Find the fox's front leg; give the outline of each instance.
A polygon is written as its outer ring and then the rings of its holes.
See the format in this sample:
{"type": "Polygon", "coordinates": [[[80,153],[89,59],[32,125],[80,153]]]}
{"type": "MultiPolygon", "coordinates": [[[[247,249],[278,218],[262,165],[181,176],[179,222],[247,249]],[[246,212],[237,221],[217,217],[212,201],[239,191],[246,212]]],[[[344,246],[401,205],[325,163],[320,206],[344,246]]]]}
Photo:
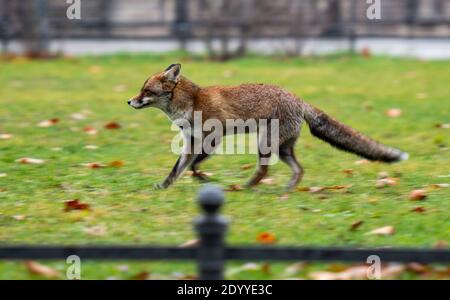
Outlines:
{"type": "Polygon", "coordinates": [[[171,185],[184,171],[184,170],[192,164],[198,155],[196,154],[181,154],[177,161],[176,162],[172,170],[165,180],[161,183],[155,185],[155,187],[160,189],[164,189],[171,185]]]}

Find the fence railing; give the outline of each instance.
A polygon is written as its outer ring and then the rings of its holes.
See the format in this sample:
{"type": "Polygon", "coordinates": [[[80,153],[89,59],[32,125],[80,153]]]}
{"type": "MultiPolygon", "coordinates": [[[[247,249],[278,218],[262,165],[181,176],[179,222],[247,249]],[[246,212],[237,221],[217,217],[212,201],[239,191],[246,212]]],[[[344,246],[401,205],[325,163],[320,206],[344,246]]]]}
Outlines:
{"type": "Polygon", "coordinates": [[[224,195],[221,189],[213,186],[205,186],[199,193],[198,200],[203,214],[194,221],[196,231],[199,238],[198,246],[184,248],[173,246],[166,247],[162,246],[0,246],[0,260],[9,259],[13,260],[34,259],[65,259],[72,255],[78,255],[81,259],[110,260],[195,260],[198,266],[199,278],[209,280],[224,279],[224,270],[226,261],[230,260],[299,261],[331,261],[354,262],[365,262],[370,255],[377,255],[382,262],[450,263],[450,249],[424,249],[400,248],[364,249],[338,248],[263,246],[249,246],[245,247],[227,246],[224,239],[228,226],[228,220],[219,214],[219,210],[224,202],[224,195]]]}

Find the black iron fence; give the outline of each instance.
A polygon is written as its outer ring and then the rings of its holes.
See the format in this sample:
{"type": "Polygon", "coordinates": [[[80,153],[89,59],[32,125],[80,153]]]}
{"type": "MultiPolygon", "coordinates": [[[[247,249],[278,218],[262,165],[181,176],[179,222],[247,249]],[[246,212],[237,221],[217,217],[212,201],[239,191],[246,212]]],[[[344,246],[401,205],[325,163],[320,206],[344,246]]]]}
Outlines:
{"type": "Polygon", "coordinates": [[[0,0],[0,37],[5,48],[10,40],[19,39],[29,43],[32,50],[46,50],[50,39],[178,39],[182,46],[186,40],[195,39],[202,40],[236,38],[244,40],[251,38],[255,39],[268,38],[291,38],[298,39],[308,37],[346,38],[351,40],[358,37],[421,37],[450,38],[450,0],[410,0],[380,1],[380,19],[370,19],[367,13],[370,4],[365,0],[181,0],[80,0],[80,19],[69,19],[66,13],[70,3],[59,0],[35,0],[31,1],[13,0],[0,0]]]}
{"type": "Polygon", "coordinates": [[[192,260],[197,261],[199,275],[199,279],[223,279],[225,263],[230,260],[242,260],[253,261],[257,260],[272,261],[324,261],[365,262],[369,256],[377,255],[382,262],[450,263],[450,249],[414,249],[410,248],[400,249],[396,248],[370,249],[328,248],[301,247],[262,246],[244,247],[226,246],[224,239],[228,225],[228,220],[218,213],[224,202],[223,192],[219,188],[212,186],[206,186],[200,192],[198,198],[203,214],[195,220],[194,224],[199,238],[198,246],[185,248],[175,247],[149,246],[142,247],[134,246],[0,246],[0,259],[65,259],[72,255],[78,255],[81,259],[110,260],[192,260]]]}

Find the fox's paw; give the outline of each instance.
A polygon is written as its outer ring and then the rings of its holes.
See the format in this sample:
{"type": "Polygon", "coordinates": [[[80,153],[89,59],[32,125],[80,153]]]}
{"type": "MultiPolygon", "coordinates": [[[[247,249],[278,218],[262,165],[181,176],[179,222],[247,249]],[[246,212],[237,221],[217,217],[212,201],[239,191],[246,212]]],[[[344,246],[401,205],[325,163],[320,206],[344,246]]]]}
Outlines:
{"type": "Polygon", "coordinates": [[[166,184],[162,183],[155,183],[154,185],[153,183],[153,187],[155,190],[159,190],[166,189],[168,186],[166,184]]]}

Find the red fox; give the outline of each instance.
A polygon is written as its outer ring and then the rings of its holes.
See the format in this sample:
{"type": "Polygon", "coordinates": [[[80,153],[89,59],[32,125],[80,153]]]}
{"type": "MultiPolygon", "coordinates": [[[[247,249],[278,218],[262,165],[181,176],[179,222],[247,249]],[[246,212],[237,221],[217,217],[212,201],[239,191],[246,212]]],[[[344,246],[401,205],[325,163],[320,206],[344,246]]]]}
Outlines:
{"type": "MultiPolygon", "coordinates": [[[[287,187],[288,191],[295,188],[302,178],[304,172],[294,153],[294,146],[299,136],[302,123],[306,121],[313,135],[339,149],[353,153],[370,160],[390,163],[408,159],[409,155],[397,149],[385,146],[365,136],[351,128],[330,117],[322,111],[303,101],[294,95],[276,86],[265,84],[244,84],[237,86],[222,86],[200,87],[181,75],[181,64],[172,64],[167,69],[152,76],[145,81],[139,93],[128,101],[128,105],[136,109],[155,107],[161,109],[173,121],[180,118],[192,123],[194,112],[202,112],[203,120],[216,119],[225,124],[227,119],[258,120],[262,119],[279,121],[278,157],[291,168],[293,175],[287,187]]],[[[198,169],[199,164],[211,155],[204,151],[197,153],[187,151],[181,154],[167,178],[160,184],[156,184],[156,188],[166,188],[174,182],[183,172],[187,167],[192,170],[193,176],[201,180],[207,179],[198,169]]],[[[255,173],[245,186],[250,187],[259,183],[267,175],[269,165],[261,163],[262,159],[270,157],[272,153],[265,153],[259,152],[259,163],[255,173]]],[[[192,135],[188,138],[194,139],[192,135]]]]}

